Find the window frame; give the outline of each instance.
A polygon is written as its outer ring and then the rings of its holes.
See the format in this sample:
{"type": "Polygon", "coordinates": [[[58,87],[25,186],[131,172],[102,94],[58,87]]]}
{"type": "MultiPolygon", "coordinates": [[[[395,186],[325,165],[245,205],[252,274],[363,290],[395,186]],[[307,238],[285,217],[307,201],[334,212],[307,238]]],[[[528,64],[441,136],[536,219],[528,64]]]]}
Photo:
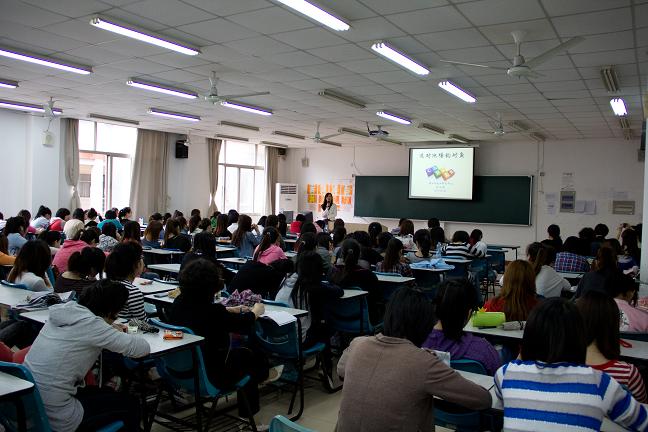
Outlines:
{"type": "MultiPolygon", "coordinates": [[[[255,160],[254,165],[237,164],[233,163],[227,163],[227,150],[229,142],[239,143],[235,141],[223,140],[221,150],[222,156],[219,154],[219,161],[218,165],[219,173],[223,170],[222,185],[219,181],[218,189],[223,189],[222,197],[222,201],[215,204],[223,211],[229,210],[224,208],[226,200],[227,175],[225,174],[228,167],[237,169],[236,200],[236,204],[235,209],[241,213],[247,214],[251,216],[261,216],[265,211],[257,212],[254,211],[256,196],[256,171],[262,171],[264,178],[266,169],[265,162],[265,151],[262,152],[262,161],[259,161],[259,147],[267,147],[260,144],[246,143],[239,144],[254,145],[254,155],[255,160]],[[252,212],[241,212],[240,208],[241,196],[241,169],[248,169],[252,170],[252,212]],[[221,158],[223,162],[220,162],[221,158]]],[[[263,191],[267,193],[267,184],[263,191]]],[[[262,198],[265,200],[265,196],[262,198]]]]}

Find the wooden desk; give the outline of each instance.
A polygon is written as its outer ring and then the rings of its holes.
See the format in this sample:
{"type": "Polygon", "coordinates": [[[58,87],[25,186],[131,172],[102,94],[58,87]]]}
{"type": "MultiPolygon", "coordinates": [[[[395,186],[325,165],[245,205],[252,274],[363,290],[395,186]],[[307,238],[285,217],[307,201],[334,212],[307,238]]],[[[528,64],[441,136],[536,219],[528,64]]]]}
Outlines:
{"type": "Polygon", "coordinates": [[[166,256],[179,255],[185,254],[186,253],[179,250],[164,249],[158,248],[150,248],[148,249],[143,249],[143,253],[166,256]]]}
{"type": "Polygon", "coordinates": [[[344,289],[344,293],[341,299],[348,299],[358,297],[367,296],[368,292],[367,291],[359,290],[344,289]]]}
{"type": "Polygon", "coordinates": [[[152,281],[152,283],[143,285],[142,282],[147,280],[139,278],[134,281],[134,285],[138,287],[143,294],[152,294],[170,291],[178,287],[178,284],[159,282],[161,281],[152,281]]]}
{"type": "Polygon", "coordinates": [[[10,309],[14,308],[16,304],[26,303],[28,295],[34,294],[34,292],[27,290],[0,285],[0,306],[4,306],[10,309]]]}
{"type": "Polygon", "coordinates": [[[406,277],[398,275],[394,275],[376,274],[377,277],[379,282],[394,283],[401,284],[413,281],[416,278],[410,277],[406,277]]]}
{"type": "Polygon", "coordinates": [[[216,248],[216,252],[217,254],[220,253],[235,252],[237,250],[236,247],[230,246],[218,246],[217,244],[216,248]]]}
{"type": "Polygon", "coordinates": [[[493,244],[486,247],[490,248],[490,247],[502,249],[507,249],[515,251],[515,258],[517,261],[518,257],[518,249],[521,247],[518,245],[500,245],[493,244]]]}
{"type": "Polygon", "coordinates": [[[559,275],[565,279],[578,279],[582,278],[585,273],[583,272],[557,272],[558,274],[559,275]]]}
{"type": "Polygon", "coordinates": [[[235,265],[237,269],[248,261],[246,258],[234,257],[230,257],[226,258],[218,258],[218,261],[222,263],[226,263],[235,265]]]}
{"type": "Polygon", "coordinates": [[[180,270],[180,264],[153,264],[148,266],[147,265],[148,269],[155,270],[176,274],[178,274],[180,270]]]}

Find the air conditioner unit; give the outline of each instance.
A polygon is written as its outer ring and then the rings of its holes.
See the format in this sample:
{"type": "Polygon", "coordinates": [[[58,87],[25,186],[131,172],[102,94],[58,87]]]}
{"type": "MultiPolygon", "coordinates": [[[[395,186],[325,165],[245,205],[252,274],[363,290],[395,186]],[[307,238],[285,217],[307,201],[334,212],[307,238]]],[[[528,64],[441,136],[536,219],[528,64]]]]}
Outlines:
{"type": "Polygon", "coordinates": [[[298,184],[276,183],[275,210],[277,214],[281,213],[290,212],[295,215],[298,213],[298,184]]]}

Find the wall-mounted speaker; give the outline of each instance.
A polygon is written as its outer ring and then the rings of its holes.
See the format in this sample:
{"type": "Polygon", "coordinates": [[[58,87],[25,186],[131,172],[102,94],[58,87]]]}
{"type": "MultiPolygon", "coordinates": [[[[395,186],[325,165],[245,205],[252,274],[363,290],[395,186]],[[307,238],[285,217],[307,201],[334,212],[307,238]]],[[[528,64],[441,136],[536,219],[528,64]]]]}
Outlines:
{"type": "Polygon", "coordinates": [[[285,156],[287,153],[287,149],[283,148],[278,148],[278,155],[281,156],[285,156]]]}
{"type": "Polygon", "coordinates": [[[180,159],[184,159],[188,158],[189,147],[185,145],[186,141],[182,140],[178,140],[175,144],[175,157],[180,159]]]}

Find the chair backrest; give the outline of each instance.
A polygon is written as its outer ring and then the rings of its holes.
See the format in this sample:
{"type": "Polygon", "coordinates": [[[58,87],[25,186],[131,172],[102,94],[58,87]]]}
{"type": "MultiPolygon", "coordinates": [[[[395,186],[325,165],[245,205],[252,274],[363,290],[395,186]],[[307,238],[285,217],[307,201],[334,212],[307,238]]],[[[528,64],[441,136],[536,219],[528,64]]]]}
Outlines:
{"type": "Polygon", "coordinates": [[[459,359],[457,360],[451,360],[450,365],[453,369],[468,372],[484,375],[488,375],[488,374],[483,364],[475,360],[467,359],[459,359]]]}
{"type": "MultiPolygon", "coordinates": [[[[467,264],[460,262],[453,261],[452,257],[444,257],[445,263],[454,266],[454,268],[444,273],[445,278],[455,279],[459,279],[467,277],[468,273],[467,268],[467,264]]],[[[455,259],[461,259],[463,258],[457,257],[455,259]]]]}
{"type": "MultiPolygon", "coordinates": [[[[46,414],[44,409],[42,400],[36,386],[35,385],[33,391],[20,396],[21,401],[25,410],[25,417],[27,421],[27,432],[51,432],[51,428],[46,414]]],[[[4,403],[0,405],[0,423],[9,431],[18,431],[16,405],[8,403],[4,403]]],[[[34,383],[34,379],[30,371],[22,365],[13,363],[0,362],[0,371],[30,382],[34,383]]]]}
{"type": "Polygon", "coordinates": [[[0,280],[0,285],[12,288],[19,289],[28,290],[29,292],[29,288],[26,285],[18,283],[13,283],[9,282],[6,280],[2,280],[1,282],[0,280]]]}
{"type": "Polygon", "coordinates": [[[256,329],[257,341],[263,351],[271,355],[274,355],[282,358],[295,359],[299,357],[300,342],[298,338],[297,326],[295,322],[280,326],[271,319],[258,319],[256,322],[256,329]]]}
{"type": "Polygon", "coordinates": [[[310,429],[293,422],[285,417],[281,415],[276,415],[271,421],[269,429],[269,432],[316,432],[312,429],[310,429]]]}
{"type": "Polygon", "coordinates": [[[499,273],[503,273],[505,269],[505,251],[500,248],[495,248],[489,247],[486,254],[491,255],[487,258],[489,266],[495,270],[499,273]]]}
{"type": "MultiPolygon", "coordinates": [[[[369,320],[368,306],[366,296],[359,296],[345,299],[337,299],[327,303],[325,310],[325,315],[329,326],[333,329],[344,333],[359,334],[372,334],[374,329],[369,320]],[[362,309],[362,316],[360,312],[362,309]]],[[[354,290],[360,288],[350,288],[354,290]]]]}
{"type": "MultiPolygon", "coordinates": [[[[156,359],[156,365],[159,375],[176,389],[184,389],[194,393],[194,370],[193,359],[191,350],[181,350],[179,351],[170,353],[156,359]]],[[[199,384],[201,396],[215,397],[220,391],[212,385],[208,378],[203,358],[201,349],[196,346],[198,361],[198,366],[199,384]]],[[[189,334],[194,334],[189,328],[174,326],[155,319],[149,319],[150,323],[163,329],[182,331],[189,334]]]]}
{"type": "Polygon", "coordinates": [[[476,277],[480,280],[486,278],[488,275],[488,262],[486,258],[475,258],[469,265],[469,267],[472,272],[476,273],[476,277]]]}

